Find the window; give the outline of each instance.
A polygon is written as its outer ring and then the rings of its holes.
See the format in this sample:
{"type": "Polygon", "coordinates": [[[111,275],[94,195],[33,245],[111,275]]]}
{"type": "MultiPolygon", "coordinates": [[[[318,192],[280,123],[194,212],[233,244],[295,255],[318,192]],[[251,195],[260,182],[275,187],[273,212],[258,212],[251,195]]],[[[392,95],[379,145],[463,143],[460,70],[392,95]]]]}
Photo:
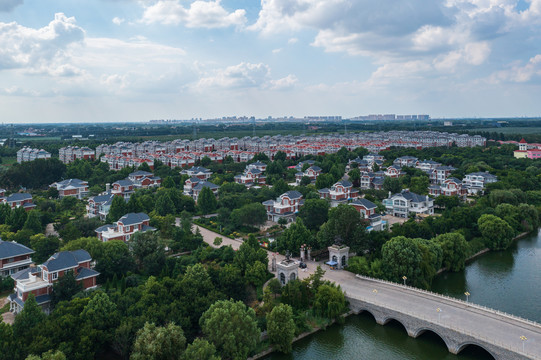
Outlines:
{"type": "Polygon", "coordinates": [[[52,280],[54,280],[58,279],[58,272],[54,272],[53,274],[52,272],[52,280]]]}
{"type": "Polygon", "coordinates": [[[44,270],[42,272],[42,279],[45,281],[49,280],[48,279],[48,272],[44,270]]]}

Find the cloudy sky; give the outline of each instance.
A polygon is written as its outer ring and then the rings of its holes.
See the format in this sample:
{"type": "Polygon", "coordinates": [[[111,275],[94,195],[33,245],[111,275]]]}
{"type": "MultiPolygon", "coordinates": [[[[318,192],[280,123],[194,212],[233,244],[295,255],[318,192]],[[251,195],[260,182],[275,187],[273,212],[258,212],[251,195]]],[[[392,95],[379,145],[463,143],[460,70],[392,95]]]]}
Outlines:
{"type": "Polygon", "coordinates": [[[0,0],[0,122],[143,121],[151,119],[188,119],[194,117],[208,118],[234,115],[275,116],[335,115],[354,116],[372,113],[429,114],[434,117],[541,116],[541,0],[189,0],[0,0]]]}

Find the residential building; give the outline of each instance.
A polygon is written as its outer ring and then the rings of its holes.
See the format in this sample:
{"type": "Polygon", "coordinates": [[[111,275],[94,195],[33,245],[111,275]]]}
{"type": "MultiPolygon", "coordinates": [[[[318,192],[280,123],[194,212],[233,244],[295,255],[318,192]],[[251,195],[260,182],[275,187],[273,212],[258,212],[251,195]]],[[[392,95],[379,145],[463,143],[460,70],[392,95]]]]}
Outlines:
{"type": "Polygon", "coordinates": [[[252,163],[247,165],[247,168],[250,169],[256,169],[262,172],[266,171],[267,166],[268,165],[259,161],[252,163]]]}
{"type": "Polygon", "coordinates": [[[37,159],[47,159],[51,158],[51,154],[48,152],[42,149],[36,149],[28,147],[27,148],[26,146],[21,149],[17,151],[17,162],[19,163],[36,160],[37,159]]]}
{"type": "Polygon", "coordinates": [[[351,169],[355,168],[359,169],[360,172],[367,172],[372,171],[372,167],[373,163],[371,163],[367,160],[358,158],[350,160],[349,161],[347,167],[346,165],[346,170],[348,173],[351,169]]]}
{"type": "Polygon", "coordinates": [[[433,185],[429,186],[429,195],[436,197],[440,195],[449,196],[457,196],[461,198],[466,197],[467,191],[463,186],[462,181],[454,177],[450,177],[444,181],[441,185],[433,185]]]}
{"type": "Polygon", "coordinates": [[[315,183],[317,177],[321,174],[322,170],[320,167],[313,165],[307,169],[303,172],[299,172],[295,174],[296,180],[296,184],[299,186],[303,177],[307,177],[310,179],[311,183],[315,183]]]}
{"type": "Polygon", "coordinates": [[[297,191],[293,190],[285,193],[281,195],[275,200],[268,200],[263,203],[267,211],[268,220],[277,222],[283,217],[288,223],[294,221],[299,209],[304,203],[304,201],[301,193],[297,191]]]}
{"type": "Polygon", "coordinates": [[[0,197],[0,204],[7,203],[12,209],[17,208],[22,206],[27,211],[29,211],[36,207],[34,203],[31,195],[27,193],[15,193],[5,197],[0,197]]]}
{"type": "Polygon", "coordinates": [[[148,215],[144,213],[128,213],[120,218],[114,225],[109,224],[99,227],[95,231],[99,240],[106,242],[112,240],[121,240],[127,242],[134,233],[141,232],[154,231],[155,229],[149,225],[150,219],[148,215]]]}
{"type": "Polygon", "coordinates": [[[239,184],[242,184],[248,187],[260,185],[264,185],[266,182],[266,177],[261,170],[255,167],[248,166],[243,174],[237,175],[234,177],[234,181],[239,184]]]}
{"type": "Polygon", "coordinates": [[[315,162],[314,160],[305,160],[307,161],[302,161],[298,163],[295,167],[295,170],[299,172],[301,172],[305,164],[306,165],[312,166],[316,163],[315,162]]]}
{"type": "Polygon", "coordinates": [[[466,175],[464,179],[462,180],[463,186],[467,191],[468,195],[472,195],[483,194],[486,184],[497,182],[497,177],[487,172],[477,172],[471,173],[466,175]]]}
{"type": "Polygon", "coordinates": [[[335,207],[341,204],[345,204],[349,201],[355,199],[359,196],[358,190],[354,189],[352,183],[346,180],[341,180],[333,185],[330,189],[326,188],[318,190],[321,199],[330,199],[331,207],[335,207]]]}
{"type": "Polygon", "coordinates": [[[92,263],[92,259],[87,251],[83,250],[77,250],[73,251],[65,251],[59,252],[53,255],[44,263],[38,266],[32,266],[11,275],[15,282],[15,293],[10,295],[7,300],[10,302],[10,311],[17,314],[24,308],[24,305],[30,293],[34,295],[37,302],[44,312],[49,313],[50,309],[51,294],[53,290],[53,284],[69,272],[73,272],[76,280],[85,290],[96,287],[96,280],[99,273],[93,269],[92,263]]]}
{"type": "Polygon", "coordinates": [[[393,161],[393,165],[397,165],[401,167],[414,167],[416,166],[418,162],[418,158],[411,156],[403,156],[398,158],[393,161]]]}
{"type": "Polygon", "coordinates": [[[418,215],[434,215],[434,208],[433,199],[428,196],[420,195],[413,193],[406,189],[399,193],[393,195],[389,194],[389,198],[384,200],[383,202],[386,207],[387,214],[398,217],[405,218],[414,217],[418,215]]]}
{"type": "Polygon", "coordinates": [[[86,207],[87,212],[87,216],[90,218],[95,217],[99,217],[101,221],[105,221],[112,203],[113,199],[115,195],[110,192],[106,192],[108,193],[88,198],[88,203],[86,207]]]}
{"type": "Polygon", "coordinates": [[[362,218],[368,220],[369,224],[366,229],[368,232],[373,231],[380,231],[384,229],[385,221],[382,220],[381,214],[377,214],[377,206],[372,202],[366,199],[362,198],[357,198],[352,202],[348,204],[352,206],[360,213],[362,218]]]}
{"type": "Polygon", "coordinates": [[[59,198],[62,198],[68,196],[76,197],[78,199],[82,199],[88,195],[88,182],[78,179],[69,179],[51,184],[50,187],[54,187],[58,190],[59,198]]]}
{"type": "Polygon", "coordinates": [[[193,187],[192,188],[190,196],[192,196],[192,197],[197,204],[198,200],[200,194],[204,187],[205,188],[209,188],[216,197],[218,194],[219,186],[210,182],[206,181],[200,181],[193,187]]]}
{"type": "Polygon", "coordinates": [[[19,243],[7,241],[2,241],[0,238],[0,278],[8,276],[26,268],[29,267],[32,262],[31,256],[34,252],[33,250],[19,243]]]}
{"type": "Polygon", "coordinates": [[[416,168],[428,173],[432,170],[433,170],[441,166],[442,166],[442,164],[432,160],[421,160],[423,161],[418,161],[417,165],[415,166],[416,168]]]}
{"type": "Polygon", "coordinates": [[[448,166],[440,166],[434,169],[433,169],[428,172],[429,178],[431,183],[436,184],[441,184],[449,177],[452,172],[456,170],[454,167],[448,166]]]}
{"type": "Polygon", "coordinates": [[[71,163],[77,159],[82,160],[94,160],[96,156],[96,152],[88,147],[68,146],[59,149],[59,159],[65,164],[71,163]]]}
{"type": "Polygon", "coordinates": [[[192,167],[191,169],[183,170],[182,169],[181,174],[185,174],[191,177],[196,177],[202,180],[207,180],[211,177],[212,173],[210,170],[203,167],[192,167]]]}
{"type": "Polygon", "coordinates": [[[397,165],[390,165],[385,169],[384,174],[387,177],[393,178],[397,178],[403,175],[402,169],[401,166],[397,165]]]}
{"type": "Polygon", "coordinates": [[[122,179],[124,180],[119,180],[113,183],[112,185],[111,194],[116,195],[122,196],[127,202],[133,193],[134,193],[136,186],[133,181],[132,181],[128,179],[122,179]]]}
{"type": "Polygon", "coordinates": [[[135,171],[137,172],[130,173],[127,179],[131,181],[135,187],[141,188],[145,188],[159,187],[161,184],[161,178],[156,176],[152,173],[144,171],[135,171]]]}

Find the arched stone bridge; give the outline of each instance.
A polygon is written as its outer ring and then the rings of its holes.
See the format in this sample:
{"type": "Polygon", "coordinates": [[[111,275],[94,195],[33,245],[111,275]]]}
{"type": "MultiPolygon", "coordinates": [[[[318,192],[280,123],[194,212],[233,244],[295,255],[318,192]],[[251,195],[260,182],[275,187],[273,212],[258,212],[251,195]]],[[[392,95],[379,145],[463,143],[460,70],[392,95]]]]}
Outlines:
{"type": "Polygon", "coordinates": [[[427,330],[439,335],[451,353],[458,354],[469,345],[475,345],[484,349],[497,360],[534,359],[541,359],[541,325],[533,322],[460,300],[402,285],[354,275],[344,271],[327,271],[325,278],[340,284],[350,304],[350,309],[356,313],[366,311],[373,315],[378,324],[384,325],[394,319],[404,326],[409,336],[416,338],[427,330]]]}

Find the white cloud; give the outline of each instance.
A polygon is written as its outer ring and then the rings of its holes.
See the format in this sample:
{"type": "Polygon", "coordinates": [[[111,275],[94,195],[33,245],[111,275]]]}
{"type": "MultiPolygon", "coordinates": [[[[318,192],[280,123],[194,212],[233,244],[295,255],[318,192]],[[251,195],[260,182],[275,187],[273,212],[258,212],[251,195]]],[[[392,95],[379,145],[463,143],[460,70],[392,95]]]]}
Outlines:
{"type": "Polygon", "coordinates": [[[114,17],[112,20],[112,22],[116,25],[121,25],[125,20],[125,19],[117,17],[114,17]]]}
{"type": "Polygon", "coordinates": [[[166,25],[174,25],[183,24],[189,28],[223,28],[233,26],[243,26],[246,22],[246,11],[243,9],[238,9],[232,12],[229,12],[221,6],[221,0],[208,1],[197,0],[191,3],[189,8],[182,6],[179,0],[159,0],[158,2],[146,7],[141,21],[146,24],[159,23],[166,25]]]}
{"type": "Polygon", "coordinates": [[[276,48],[278,49],[273,49],[272,52],[274,54],[280,53],[282,50],[282,48],[276,48]]]}
{"type": "Polygon", "coordinates": [[[290,75],[280,79],[270,81],[270,89],[275,90],[287,90],[292,88],[297,84],[298,80],[298,78],[294,75],[290,74],[290,75]]]}
{"type": "Polygon", "coordinates": [[[195,86],[195,89],[199,91],[210,88],[235,89],[241,89],[252,88],[276,90],[284,90],[292,88],[296,84],[298,80],[296,76],[291,74],[281,79],[272,79],[270,67],[266,64],[260,63],[255,64],[246,62],[241,62],[240,64],[227,67],[223,69],[216,69],[202,76],[195,86]]]}
{"type": "Polygon", "coordinates": [[[46,26],[39,29],[35,29],[22,26],[14,22],[10,23],[0,23],[0,70],[4,69],[23,68],[30,72],[38,73],[47,72],[58,75],[73,73],[73,71],[68,71],[64,66],[69,57],[68,53],[69,47],[84,40],[85,34],[84,30],[76,25],[75,17],[67,17],[62,13],[56,13],[54,19],[46,26]]]}
{"type": "Polygon", "coordinates": [[[22,4],[24,0],[0,0],[0,12],[9,12],[11,11],[16,7],[22,4]]]}
{"type": "Polygon", "coordinates": [[[541,54],[536,55],[536,56],[529,59],[528,63],[522,66],[518,65],[513,66],[511,69],[505,70],[500,71],[492,75],[489,80],[491,83],[508,82],[522,83],[531,81],[537,77],[541,77],[541,54]]]}
{"type": "Polygon", "coordinates": [[[298,42],[298,38],[297,38],[293,37],[295,38],[291,38],[288,40],[288,44],[294,44],[298,42]]]}

